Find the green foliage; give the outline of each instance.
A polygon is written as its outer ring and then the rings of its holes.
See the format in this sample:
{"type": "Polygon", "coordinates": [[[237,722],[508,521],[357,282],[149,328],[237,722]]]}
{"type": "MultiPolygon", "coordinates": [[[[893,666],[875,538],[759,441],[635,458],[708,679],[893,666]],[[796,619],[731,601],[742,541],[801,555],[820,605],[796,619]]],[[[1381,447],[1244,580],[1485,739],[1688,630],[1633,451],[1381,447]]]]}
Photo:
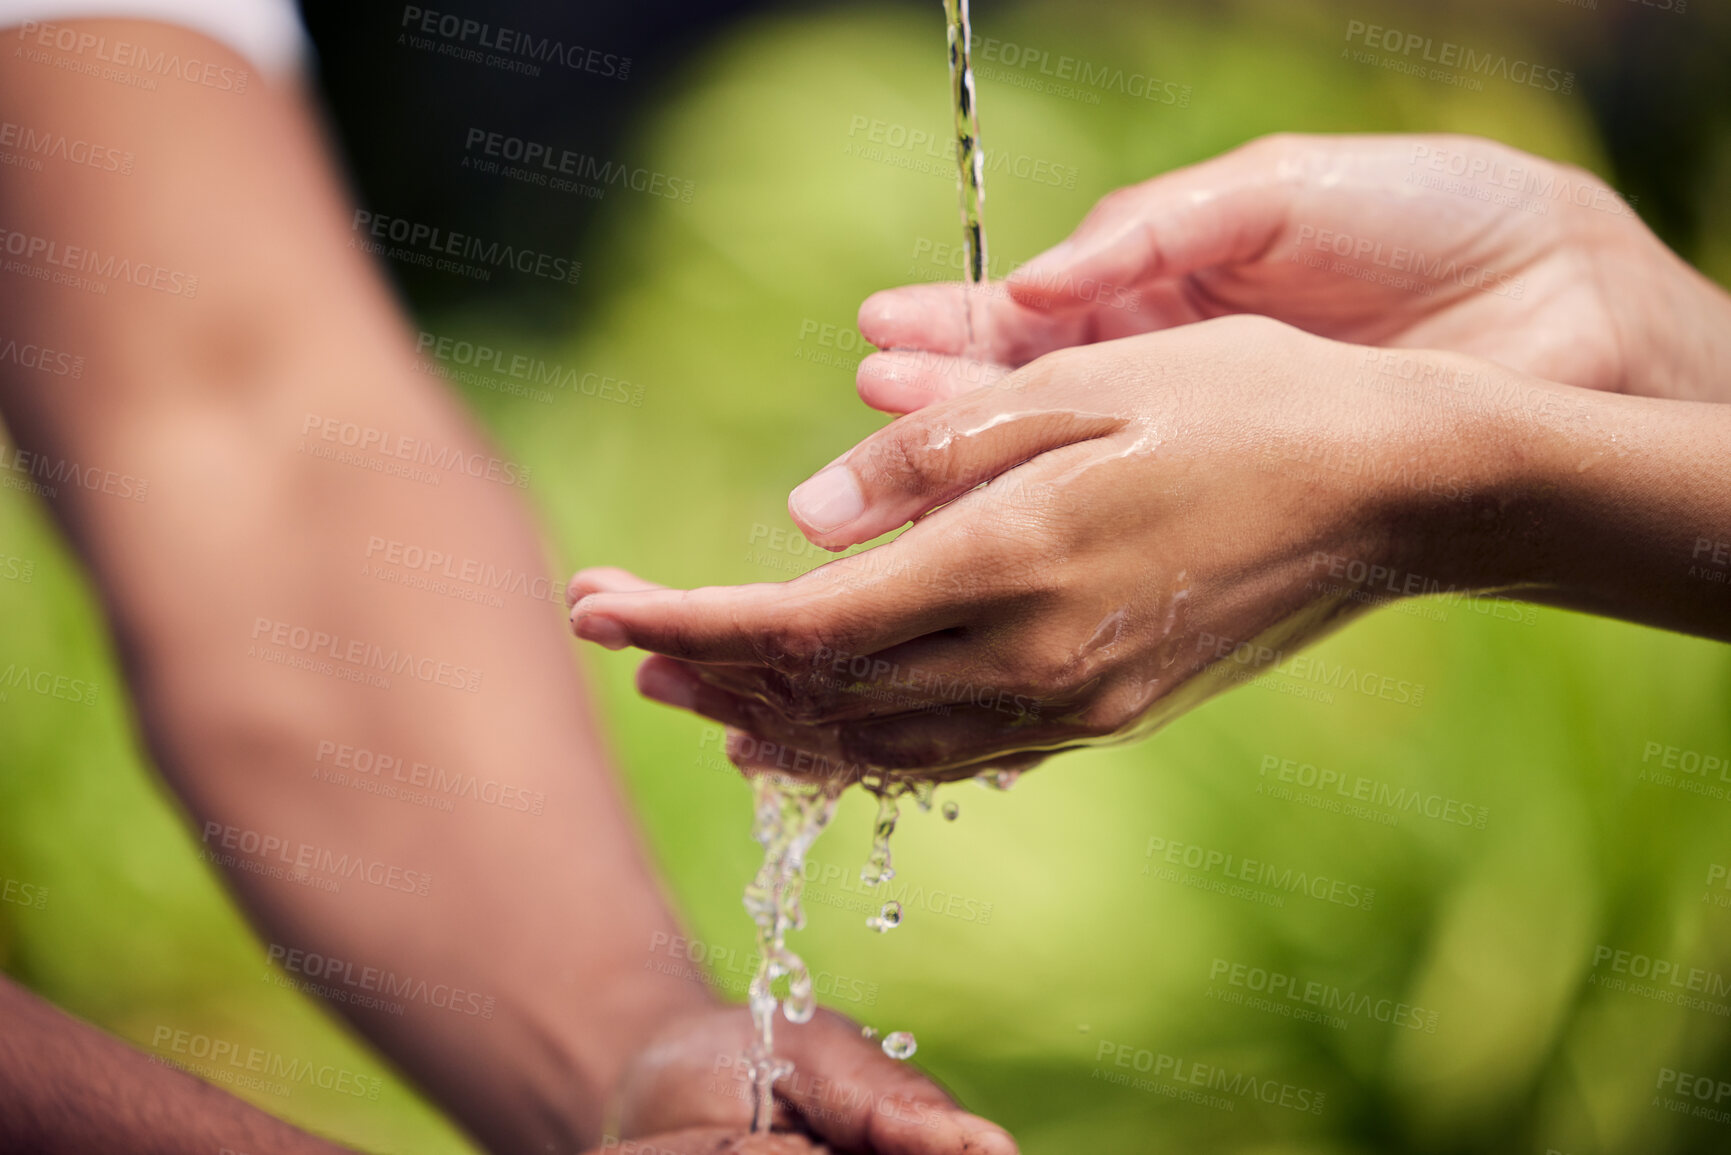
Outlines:
{"type": "MultiPolygon", "coordinates": [[[[1384,673],[1425,688],[1416,708],[1335,688],[1330,702],[1301,697],[1309,682],[1279,674],[1216,701],[1138,746],[1059,757],[1004,796],[958,785],[959,821],[908,812],[895,846],[906,921],[888,937],[867,931],[857,879],[871,817],[853,797],[817,848],[803,949],[839,1011],[920,1037],[919,1060],[979,1111],[1013,1127],[1028,1152],[1677,1152],[1719,1149],[1718,1128],[1651,1106],[1659,1068],[1731,1074],[1726,1030],[1715,1016],[1595,986],[1595,947],[1627,949],[1718,972],[1731,970],[1731,915],[1704,894],[1731,803],[1642,779],[1649,744],[1731,754],[1731,660],[1722,646],[1576,616],[1480,603],[1423,603],[1377,614],[1319,650],[1327,666],[1384,673]],[[1221,868],[1159,873],[1180,842],[1376,892],[1370,909],[1265,886],[1278,906],[1184,883],[1221,881],[1221,868]],[[1483,829],[1384,805],[1354,816],[1337,791],[1277,797],[1282,759],[1486,810],[1483,829]],[[1234,963],[1369,997],[1323,1022],[1221,1001],[1234,963]],[[1229,1108],[1184,1100],[1163,1056],[1326,1096],[1320,1115],[1212,1090],[1229,1108]],[[1435,1032],[1376,1021],[1385,1001],[1435,1013],[1435,1032]]],[[[568,342],[547,357],[643,387],[641,408],[565,392],[552,404],[466,389],[511,458],[533,465],[533,494],[562,565],[616,563],[675,586],[784,580],[815,559],[767,545],[791,486],[882,422],[854,399],[848,336],[859,299],[878,287],[951,275],[928,255],[956,237],[956,194],[940,148],[857,155],[876,119],[943,140],[942,22],[933,12],[841,13],[749,23],[708,49],[643,130],[642,156],[697,187],[690,205],[612,191],[568,342]]],[[[142,1045],[167,1022],[384,1077],[379,1103],[299,1089],[286,1098],[242,1090],[265,1108],[373,1151],[464,1151],[463,1140],[330,1019],[265,979],[265,959],[139,751],[96,604],[36,507],[9,491],[0,496],[0,550],[37,562],[32,581],[0,581],[5,659],[89,678],[102,688],[92,709],[13,692],[0,703],[0,875],[49,889],[44,910],[0,904],[0,961],[48,997],[142,1045]]],[[[1342,10],[1325,5],[1240,5],[1238,20],[1106,5],[1083,20],[1057,2],[978,13],[982,34],[1187,87],[1187,107],[1097,89],[1098,103],[1026,88],[1039,70],[1000,67],[979,86],[985,145],[1075,172],[1074,184],[989,178],[987,216],[996,267],[1008,268],[1064,235],[1101,193],[1276,130],[1470,131],[1600,168],[1585,102],[1527,89],[1474,93],[1369,69],[1337,56],[1342,10]]],[[[589,655],[607,723],[648,837],[697,938],[750,952],[739,887],[755,865],[745,786],[720,764],[712,730],[635,697],[629,655],[589,655]]],[[[463,315],[429,326],[520,349],[508,318],[463,315]]]]}

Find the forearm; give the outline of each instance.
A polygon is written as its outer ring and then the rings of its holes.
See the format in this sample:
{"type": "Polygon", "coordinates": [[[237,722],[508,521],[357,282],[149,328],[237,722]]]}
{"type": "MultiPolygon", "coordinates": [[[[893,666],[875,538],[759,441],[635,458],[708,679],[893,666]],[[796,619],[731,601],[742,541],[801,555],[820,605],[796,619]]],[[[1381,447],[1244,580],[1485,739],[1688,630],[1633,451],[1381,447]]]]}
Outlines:
{"type": "MultiPolygon", "coordinates": [[[[257,84],[243,96],[167,86],[147,100],[67,72],[6,61],[0,92],[12,113],[125,144],[139,159],[125,181],[57,167],[5,181],[7,227],[198,276],[195,297],[119,283],[102,294],[0,276],[0,307],[22,335],[85,357],[85,376],[49,387],[14,374],[0,393],[20,449],[147,482],[144,500],[65,483],[50,501],[93,572],[110,614],[149,745],[282,963],[327,987],[400,1005],[401,1011],[338,1007],[496,1150],[564,1149],[595,1132],[619,1062],[664,1013],[702,1001],[697,989],[644,974],[649,940],[672,926],[597,744],[543,557],[512,477],[444,395],[416,373],[396,310],[363,257],[347,246],[347,211],[325,174],[318,144],[292,99],[257,84]],[[457,599],[380,578],[400,544],[524,579],[457,599]],[[352,461],[332,459],[353,429],[387,433],[352,461]]],[[[210,55],[217,50],[188,33],[134,24],[120,29],[133,39],[210,55]]]]}
{"type": "Polygon", "coordinates": [[[1457,355],[1426,353],[1420,357],[1436,369],[1430,400],[1429,428],[1446,431],[1427,449],[1438,471],[1464,481],[1471,500],[1413,501],[1406,493],[1390,504],[1390,569],[1418,577],[1418,588],[1507,589],[1527,599],[1730,642],[1731,638],[1731,405],[1601,393],[1561,386],[1457,355]],[[1470,415],[1456,426],[1438,418],[1436,406],[1470,415]]]}
{"type": "Polygon", "coordinates": [[[0,981],[0,1106],[0,1153],[12,1155],[83,1155],[100,1150],[138,1155],[206,1155],[226,1149],[257,1155],[340,1155],[342,1148],[297,1130],[188,1075],[155,1062],[92,1027],[57,1010],[5,980],[0,981]]]}

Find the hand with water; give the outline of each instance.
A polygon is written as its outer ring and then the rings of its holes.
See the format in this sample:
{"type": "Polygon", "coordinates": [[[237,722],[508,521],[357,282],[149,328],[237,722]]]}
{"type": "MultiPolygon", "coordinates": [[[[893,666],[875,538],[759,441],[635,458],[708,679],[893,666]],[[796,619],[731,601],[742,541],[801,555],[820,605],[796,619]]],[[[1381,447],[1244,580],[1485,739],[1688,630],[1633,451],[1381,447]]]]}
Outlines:
{"type": "Polygon", "coordinates": [[[1255,141],[1226,155],[1111,193],[1067,239],[973,300],[971,330],[960,284],[910,286],[874,294],[859,311],[860,331],[883,351],[860,365],[859,391],[872,406],[898,414],[964,390],[1054,350],[1242,312],[1268,316],[1325,337],[1381,347],[1443,349],[1472,354],[1534,376],[1589,388],[1672,398],[1731,398],[1731,311],[1725,294],[1671,253],[1616,194],[1591,174],[1479,138],[1456,136],[1280,136],[1255,141]]]}
{"type": "MultiPolygon", "coordinates": [[[[1000,1127],[960,1109],[949,1096],[914,1068],[886,1057],[877,1044],[862,1037],[859,1026],[832,1012],[821,1010],[807,1023],[780,1023],[776,1033],[776,1056],[792,1061],[794,1072],[776,1083],[776,1127],[809,1136],[837,1151],[873,1155],[1015,1155],[1016,1145],[1000,1127]]],[[[715,1143],[745,1135],[751,1120],[748,1053],[755,1033],[744,1007],[714,1008],[670,1023],[625,1071],[615,1106],[619,1134],[626,1140],[637,1138],[651,1145],[641,1150],[653,1155],[659,1145],[677,1153],[748,1152],[775,1155],[815,1149],[790,1136],[753,1135],[744,1147],[681,1145],[665,1140],[694,1127],[717,1130],[691,1134],[715,1143]]]]}
{"type": "MultiPolygon", "coordinates": [[[[1049,354],[998,382],[909,414],[871,436],[795,491],[789,509],[812,541],[839,550],[914,522],[896,541],[832,562],[788,583],[690,591],[659,590],[617,571],[586,571],[573,579],[573,624],[580,637],[655,651],[638,676],[643,693],[733,726],[735,761],[795,772],[857,774],[870,767],[950,778],[1067,747],[1139,735],[1216,692],[1255,677],[1328,630],[1379,602],[1420,592],[1499,590],[1712,636],[1731,636],[1722,587],[1686,578],[1691,552],[1731,526],[1731,487],[1711,462],[1731,437],[1731,407],[1626,397],[1543,382],[1458,353],[1396,353],[1333,342],[1260,317],[1231,317],[1049,354]]],[[[1423,690],[1395,669],[1356,672],[1352,692],[1413,705],[1423,690]]]]}

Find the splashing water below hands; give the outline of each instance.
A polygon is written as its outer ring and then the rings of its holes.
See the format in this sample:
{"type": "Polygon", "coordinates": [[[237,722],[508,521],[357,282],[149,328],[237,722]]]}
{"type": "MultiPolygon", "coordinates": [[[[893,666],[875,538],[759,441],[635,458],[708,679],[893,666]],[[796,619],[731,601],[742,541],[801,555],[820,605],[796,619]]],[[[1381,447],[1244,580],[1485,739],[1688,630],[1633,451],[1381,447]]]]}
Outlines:
{"type": "Polygon", "coordinates": [[[753,1110],[751,1131],[768,1132],[773,1114],[773,1083],[792,1071],[792,1063],[773,1057],[773,1023],[778,1005],[791,1023],[808,1022],[816,1010],[811,977],[805,963],[785,945],[787,932],[805,925],[800,899],[804,880],[802,869],[809,848],[833,816],[839,790],[827,784],[797,780],[782,775],[764,774],[752,779],[755,805],[753,835],[764,848],[764,863],[745,891],[744,904],[757,926],[758,969],[748,988],[748,1000],[756,1032],[748,1059],[753,1110]],[[774,983],[785,976],[789,981],[785,1003],[775,995],[774,983]]]}
{"type": "MultiPolygon", "coordinates": [[[[817,1010],[809,968],[786,944],[787,932],[803,928],[803,868],[808,851],[833,817],[841,789],[831,784],[768,773],[753,777],[754,805],[753,836],[764,848],[764,861],[744,893],[744,904],[757,926],[758,966],[747,992],[756,1033],[748,1058],[753,1133],[768,1132],[773,1118],[774,1083],[793,1071],[792,1063],[774,1057],[773,1025],[777,1007],[793,1024],[808,1022],[817,1010]],[[779,999],[773,987],[782,977],[788,980],[788,996],[779,999]]],[[[892,779],[882,773],[868,776],[861,784],[878,798],[871,853],[860,877],[874,887],[895,877],[889,842],[898,822],[900,799],[911,794],[922,811],[932,810],[936,784],[926,779],[892,779]]],[[[918,1050],[912,1032],[892,1031],[882,1039],[881,1050],[892,1059],[907,1060],[918,1050]]],[[[902,905],[893,899],[885,903],[879,916],[866,919],[868,927],[885,933],[902,922],[902,905]]],[[[980,776],[995,789],[1006,789],[1015,779],[998,774],[980,776]]],[[[940,812],[952,822],[960,808],[947,801],[940,812]]],[[[862,1037],[875,1038],[876,1031],[866,1026],[862,1037]]]]}

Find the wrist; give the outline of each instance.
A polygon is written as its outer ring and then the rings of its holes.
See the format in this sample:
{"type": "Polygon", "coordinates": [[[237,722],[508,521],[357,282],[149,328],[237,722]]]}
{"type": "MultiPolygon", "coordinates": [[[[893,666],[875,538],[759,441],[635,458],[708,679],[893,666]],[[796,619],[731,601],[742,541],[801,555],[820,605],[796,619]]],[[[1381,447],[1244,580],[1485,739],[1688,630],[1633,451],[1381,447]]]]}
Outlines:
{"type": "Polygon", "coordinates": [[[1458,354],[1427,351],[1401,354],[1404,369],[1417,362],[1410,382],[1402,381],[1406,401],[1380,465],[1389,483],[1380,486],[1372,512],[1373,531],[1385,569],[1398,576],[1401,595],[1529,587],[1551,581],[1558,568],[1552,514],[1564,488],[1558,465],[1567,455],[1561,447],[1593,421],[1593,392],[1524,375],[1494,363],[1458,354]]]}

